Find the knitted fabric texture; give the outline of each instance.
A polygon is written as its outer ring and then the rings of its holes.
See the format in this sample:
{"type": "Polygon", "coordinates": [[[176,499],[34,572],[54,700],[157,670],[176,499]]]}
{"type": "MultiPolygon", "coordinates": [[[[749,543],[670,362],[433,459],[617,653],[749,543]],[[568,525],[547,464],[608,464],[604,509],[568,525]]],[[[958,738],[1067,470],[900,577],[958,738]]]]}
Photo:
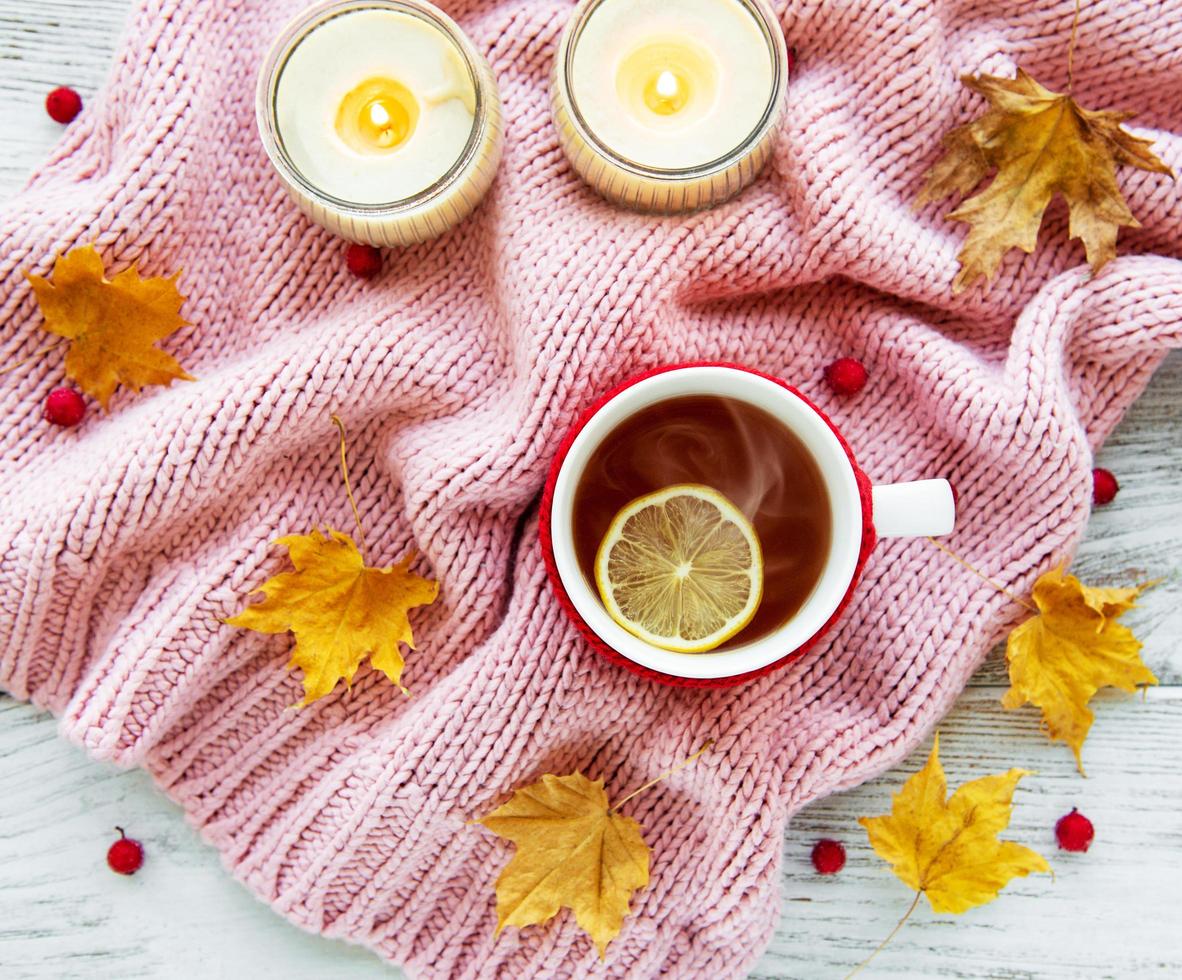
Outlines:
{"type": "MultiPolygon", "coordinates": [[[[840,624],[793,665],[728,691],[663,687],[609,663],[586,644],[548,587],[535,512],[551,458],[576,417],[603,392],[636,373],[675,361],[724,360],[759,368],[799,387],[833,418],[876,483],[945,474],[959,490],[959,526],[948,545],[1014,592],[1073,552],[1090,510],[1092,454],[1182,334],[1182,205],[1169,178],[1124,168],[1119,179],[1143,228],[1122,230],[1119,258],[1091,278],[1059,205],[1051,209],[1036,256],[1009,255],[992,288],[951,295],[964,226],[943,219],[951,204],[911,210],[942,133],[983,108],[957,80],[961,72],[1013,73],[1016,63],[1062,90],[1073,2],[898,0],[780,2],[777,12],[797,57],[784,134],[767,172],[733,203],[697,216],[653,217],[614,209],[584,188],[565,164],[548,116],[548,70],[570,3],[469,1],[443,4],[488,54],[505,98],[507,153],[490,196],[464,225],[441,240],[387,256],[383,275],[365,283],[346,272],[342,243],[300,217],[268,166],[253,128],[254,75],[270,40],[304,0],[138,0],[109,88],[92,99],[28,189],[0,211],[0,355],[10,364],[45,343],[25,270],[48,274],[55,252],[94,241],[114,271],[138,260],[145,275],[183,270],[188,326],[164,344],[199,381],[120,395],[73,431],[46,425],[39,407],[62,376],[60,353],[33,360],[0,379],[0,686],[60,715],[63,732],[98,757],[147,768],[249,889],[305,928],[356,941],[426,977],[741,977],[758,957],[776,925],[781,840],[793,811],[897,763],[950,706],[972,671],[1022,610],[922,540],[881,542],[840,624]],[[344,416],[370,562],[386,565],[413,547],[443,586],[439,603],[413,614],[418,645],[403,676],[413,698],[364,666],[353,684],[298,712],[299,678],[284,668],[291,642],[222,625],[285,560],[273,538],[352,522],[337,466],[333,411],[344,416]],[[708,736],[716,745],[701,761],[627,804],[653,849],[652,876],[602,965],[569,914],[494,939],[494,881],[511,847],[469,822],[545,771],[603,776],[616,797],[688,755],[708,736]],[[835,397],[821,381],[824,365],[847,354],[870,366],[870,384],[857,397],[835,397]]],[[[1166,162],[1182,168],[1182,1],[1085,5],[1074,88],[1092,108],[1129,108],[1166,162]]]]}

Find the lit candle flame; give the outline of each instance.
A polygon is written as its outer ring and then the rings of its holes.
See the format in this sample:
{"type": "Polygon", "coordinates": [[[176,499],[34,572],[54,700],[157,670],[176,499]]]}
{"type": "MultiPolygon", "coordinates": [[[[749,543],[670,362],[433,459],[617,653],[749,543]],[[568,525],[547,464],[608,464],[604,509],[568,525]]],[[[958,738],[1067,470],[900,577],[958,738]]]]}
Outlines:
{"type": "Polygon", "coordinates": [[[668,70],[664,70],[658,76],[655,87],[658,95],[667,100],[672,100],[676,98],[680,87],[676,75],[668,70]]]}
{"type": "Polygon", "coordinates": [[[361,153],[384,152],[398,148],[407,141],[415,130],[419,117],[419,101],[403,84],[394,79],[383,76],[374,76],[363,81],[344,96],[338,108],[335,127],[338,134],[348,146],[361,153]]]}
{"type": "Polygon", "coordinates": [[[642,91],[643,101],[650,111],[662,116],[670,116],[681,111],[688,103],[691,92],[689,81],[685,74],[676,63],[662,62],[658,61],[656,66],[657,70],[648,76],[642,91]]]}
{"type": "Polygon", "coordinates": [[[385,107],[379,102],[373,102],[370,106],[370,117],[374,126],[380,129],[388,126],[391,121],[391,116],[385,107]]]}

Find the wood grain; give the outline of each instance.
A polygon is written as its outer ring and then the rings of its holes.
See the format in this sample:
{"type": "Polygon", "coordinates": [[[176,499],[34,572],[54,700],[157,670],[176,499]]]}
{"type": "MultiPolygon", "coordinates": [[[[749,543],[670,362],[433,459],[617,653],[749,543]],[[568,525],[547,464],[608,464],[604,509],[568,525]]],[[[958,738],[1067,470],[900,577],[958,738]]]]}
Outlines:
{"type": "MultiPolygon", "coordinates": [[[[994,654],[942,725],[943,756],[952,784],[1016,764],[1039,771],[1020,788],[1010,836],[1047,854],[1057,873],[1016,882],[997,902],[959,917],[936,916],[924,907],[862,976],[1020,978],[1182,976],[1182,808],[1182,584],[1178,557],[1182,550],[1182,356],[1172,356],[1102,452],[1098,461],[1118,474],[1123,488],[1114,504],[1095,513],[1075,569],[1095,584],[1165,578],[1127,618],[1146,642],[1145,658],[1164,683],[1144,699],[1109,695],[1098,698],[1097,721],[1084,752],[1091,778],[1078,777],[1067,749],[1046,742],[1034,711],[1003,712],[1004,666],[994,654]],[[1055,852],[1051,827],[1075,804],[1097,825],[1097,842],[1086,856],[1055,852]]],[[[4,977],[43,980],[209,977],[360,978],[400,975],[363,950],[303,934],[251,897],[222,870],[218,859],[141,772],[122,772],[90,760],[58,738],[52,718],[0,696],[0,962],[4,977]],[[104,854],[118,823],[145,842],[149,859],[137,876],[124,879],[107,871],[104,854]]],[[[871,853],[855,817],[887,811],[891,794],[924,759],[919,751],[900,770],[808,808],[796,817],[784,843],[782,919],[771,946],[752,975],[761,979],[842,977],[887,934],[911,897],[871,853]],[[814,875],[807,853],[821,835],[843,839],[849,851],[849,865],[833,879],[814,875]]],[[[0,195],[13,195],[62,130],[44,114],[43,97],[56,84],[70,84],[91,100],[101,86],[128,9],[125,0],[0,0],[0,195]]]]}

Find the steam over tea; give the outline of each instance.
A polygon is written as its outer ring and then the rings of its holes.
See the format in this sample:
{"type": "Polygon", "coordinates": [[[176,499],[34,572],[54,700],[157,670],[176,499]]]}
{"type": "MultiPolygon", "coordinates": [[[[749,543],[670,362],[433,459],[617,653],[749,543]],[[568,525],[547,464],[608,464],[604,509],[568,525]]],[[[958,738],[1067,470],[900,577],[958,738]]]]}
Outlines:
{"type": "Polygon", "coordinates": [[[805,604],[821,576],[830,546],[832,518],[829,496],[817,463],[799,438],[768,413],[748,403],[723,397],[694,395],[670,399],[640,410],[611,431],[591,456],[575,492],[572,528],[576,554],[582,573],[594,590],[596,553],[617,512],[634,499],[675,484],[704,484],[722,493],[753,523],[762,546],[764,566],[764,596],[751,622],[718,649],[727,649],[756,640],[781,627],[805,604]]]}

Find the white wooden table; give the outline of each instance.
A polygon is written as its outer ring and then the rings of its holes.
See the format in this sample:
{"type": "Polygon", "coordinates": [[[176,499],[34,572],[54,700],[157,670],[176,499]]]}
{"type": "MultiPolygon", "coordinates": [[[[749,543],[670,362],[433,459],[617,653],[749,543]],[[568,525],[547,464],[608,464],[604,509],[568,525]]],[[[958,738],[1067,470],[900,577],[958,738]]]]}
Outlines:
{"type": "MultiPolygon", "coordinates": [[[[1100,461],[1119,475],[1123,489],[1116,503],[1096,513],[1075,567],[1086,580],[1119,583],[1158,576],[1167,579],[1127,618],[1146,643],[1145,658],[1163,683],[1145,698],[1099,697],[1098,719],[1085,750],[1090,779],[1078,777],[1069,751],[1044,740],[1034,711],[1004,713],[998,702],[1005,684],[996,651],[942,726],[944,762],[953,783],[1017,765],[1037,770],[1019,792],[1011,836],[1046,853],[1057,873],[1017,882],[995,903],[959,917],[935,916],[925,907],[864,975],[870,977],[1083,977],[1182,976],[1182,579],[1179,575],[1182,534],[1182,356],[1170,358],[1101,455],[1100,461]],[[1097,824],[1097,841],[1087,855],[1061,855],[1053,850],[1053,821],[1076,804],[1097,824]]],[[[257,902],[223,871],[218,860],[141,772],[122,772],[91,761],[57,738],[52,718],[0,695],[0,976],[108,980],[138,977],[332,977],[336,980],[398,975],[364,950],[305,935],[257,902]],[[105,867],[105,851],[118,823],[146,842],[148,863],[133,879],[116,876],[105,867]]],[[[782,922],[754,977],[843,977],[891,928],[911,897],[869,850],[855,817],[886,811],[891,793],[923,759],[919,752],[900,771],[809,808],[796,819],[784,844],[782,922]],[[808,851],[817,836],[839,837],[850,851],[844,873],[824,880],[812,873],[808,851]]],[[[57,84],[70,83],[87,99],[102,85],[127,7],[127,0],[0,0],[0,195],[14,191],[61,131],[42,110],[44,95],[57,84]]]]}

